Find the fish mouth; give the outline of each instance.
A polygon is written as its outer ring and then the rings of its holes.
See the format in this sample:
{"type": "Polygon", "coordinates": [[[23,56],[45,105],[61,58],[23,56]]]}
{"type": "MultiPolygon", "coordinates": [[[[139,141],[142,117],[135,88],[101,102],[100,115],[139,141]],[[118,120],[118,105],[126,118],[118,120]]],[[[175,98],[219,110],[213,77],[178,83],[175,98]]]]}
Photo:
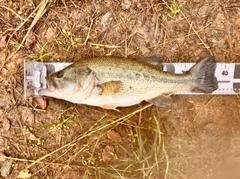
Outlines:
{"type": "Polygon", "coordinates": [[[56,83],[47,77],[46,80],[46,84],[47,82],[46,86],[47,90],[51,92],[56,91],[54,90],[58,90],[57,85],[56,83]]]}

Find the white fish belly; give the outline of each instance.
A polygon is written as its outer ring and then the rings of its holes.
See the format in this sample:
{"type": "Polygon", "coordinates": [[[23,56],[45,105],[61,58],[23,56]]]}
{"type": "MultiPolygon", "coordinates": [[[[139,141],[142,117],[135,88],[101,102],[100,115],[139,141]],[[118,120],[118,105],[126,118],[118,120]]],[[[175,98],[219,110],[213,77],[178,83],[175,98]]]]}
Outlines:
{"type": "Polygon", "coordinates": [[[78,103],[85,104],[89,105],[98,106],[108,109],[115,109],[117,107],[124,107],[133,105],[141,103],[144,100],[143,97],[138,96],[132,97],[123,97],[119,98],[112,96],[95,96],[93,95],[83,101],[75,102],[78,103]]]}

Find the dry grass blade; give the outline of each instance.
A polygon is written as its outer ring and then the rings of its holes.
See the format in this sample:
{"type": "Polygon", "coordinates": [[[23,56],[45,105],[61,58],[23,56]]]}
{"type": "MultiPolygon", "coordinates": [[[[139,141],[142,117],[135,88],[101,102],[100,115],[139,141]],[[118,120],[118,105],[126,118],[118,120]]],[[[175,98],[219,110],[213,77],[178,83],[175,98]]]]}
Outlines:
{"type": "Polygon", "coordinates": [[[163,151],[165,156],[166,162],[166,168],[164,176],[164,179],[167,179],[169,168],[169,158],[166,150],[164,146],[164,141],[163,144],[163,151]]]}
{"type": "Polygon", "coordinates": [[[99,172],[107,178],[146,178],[150,179],[161,178],[168,175],[168,170],[164,161],[166,153],[163,152],[163,140],[162,133],[160,130],[160,120],[155,116],[153,116],[154,122],[147,128],[146,129],[144,123],[141,122],[141,118],[139,115],[139,120],[137,125],[130,128],[132,136],[132,144],[130,141],[129,145],[135,144],[133,145],[136,146],[130,149],[128,147],[121,145],[119,146],[124,152],[127,156],[122,161],[105,168],[101,168],[99,172]],[[151,133],[152,135],[148,137],[148,133],[151,133]],[[136,171],[136,173],[132,173],[132,171],[136,171]],[[152,128],[150,126],[156,126],[152,128]]]}
{"type": "Polygon", "coordinates": [[[76,138],[71,142],[55,150],[50,153],[47,154],[36,160],[25,168],[25,169],[29,169],[30,168],[41,161],[50,156],[58,152],[59,151],[68,147],[72,147],[76,145],[76,142],[92,135],[99,132],[104,130],[108,130],[115,127],[115,126],[119,125],[119,123],[128,119],[134,115],[152,106],[152,104],[150,104],[143,107],[127,115],[115,120],[110,123],[103,126],[98,127],[95,129],[91,128],[83,134],[76,138]]]}
{"type": "Polygon", "coordinates": [[[196,119],[203,110],[215,99],[218,97],[216,96],[213,97],[200,109],[197,113],[193,120],[194,122],[196,119]]]}
{"type": "Polygon", "coordinates": [[[87,42],[90,37],[90,32],[93,24],[93,20],[92,19],[88,30],[87,36],[84,42],[85,46],[87,42]]]}
{"type": "Polygon", "coordinates": [[[91,45],[96,47],[100,47],[112,49],[121,48],[120,46],[110,45],[98,44],[92,43],[88,43],[91,45]]]}
{"type": "Polygon", "coordinates": [[[195,33],[197,32],[198,33],[202,31],[211,25],[212,23],[211,22],[209,23],[205,26],[202,28],[198,30],[196,30],[196,32],[195,32],[190,33],[190,32],[192,25],[191,26],[189,29],[189,31],[187,35],[180,36],[171,40],[166,41],[164,40],[165,41],[161,43],[156,46],[149,47],[152,48],[156,48],[162,45],[164,45],[177,41],[179,39],[186,38],[197,34],[195,33]]]}

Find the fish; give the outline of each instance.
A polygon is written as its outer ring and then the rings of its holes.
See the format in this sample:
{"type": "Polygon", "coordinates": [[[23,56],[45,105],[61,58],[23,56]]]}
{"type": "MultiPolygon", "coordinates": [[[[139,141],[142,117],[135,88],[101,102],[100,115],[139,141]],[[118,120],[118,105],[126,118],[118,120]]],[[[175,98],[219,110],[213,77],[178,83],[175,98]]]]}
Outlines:
{"type": "Polygon", "coordinates": [[[98,106],[107,109],[112,109],[116,110],[117,107],[125,107],[135,105],[141,103],[142,101],[146,101],[159,107],[170,106],[173,101],[169,94],[172,94],[182,90],[206,93],[211,93],[218,88],[217,78],[215,76],[216,63],[215,58],[211,56],[204,58],[193,66],[190,70],[182,74],[176,74],[163,71],[161,63],[163,58],[160,56],[147,57],[140,60],[113,56],[104,56],[100,57],[96,57],[81,59],[75,62],[69,66],[46,77],[47,87],[39,91],[39,96],[47,96],[65,100],[73,103],[90,105],[91,106],[98,106]]]}

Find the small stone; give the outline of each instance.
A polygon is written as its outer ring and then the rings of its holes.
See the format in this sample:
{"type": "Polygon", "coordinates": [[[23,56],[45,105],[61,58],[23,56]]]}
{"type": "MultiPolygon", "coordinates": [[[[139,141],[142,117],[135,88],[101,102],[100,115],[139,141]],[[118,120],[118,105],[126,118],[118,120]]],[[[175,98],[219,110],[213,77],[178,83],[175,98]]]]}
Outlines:
{"type": "Polygon", "coordinates": [[[101,22],[101,30],[104,31],[107,29],[111,22],[112,18],[112,14],[109,12],[108,12],[102,17],[101,22]]]}
{"type": "Polygon", "coordinates": [[[0,152],[0,162],[4,162],[8,159],[5,158],[6,156],[4,152],[0,152]]]}
{"type": "Polygon", "coordinates": [[[125,10],[129,9],[130,8],[132,4],[131,1],[127,0],[124,0],[121,4],[122,9],[125,10]]]}
{"type": "Polygon", "coordinates": [[[36,42],[36,38],[35,34],[31,31],[28,36],[25,42],[25,47],[28,49],[32,48],[32,47],[36,42]]]}
{"type": "Polygon", "coordinates": [[[6,131],[10,131],[9,130],[11,126],[10,121],[6,118],[2,120],[2,129],[6,131]]]}
{"type": "Polygon", "coordinates": [[[12,165],[13,161],[11,160],[6,160],[2,166],[1,171],[1,176],[6,178],[7,177],[9,176],[12,170],[12,165]]]}
{"type": "Polygon", "coordinates": [[[112,160],[114,155],[113,153],[114,151],[114,147],[112,146],[107,146],[103,149],[102,156],[103,162],[107,163],[106,164],[112,160]]]}

